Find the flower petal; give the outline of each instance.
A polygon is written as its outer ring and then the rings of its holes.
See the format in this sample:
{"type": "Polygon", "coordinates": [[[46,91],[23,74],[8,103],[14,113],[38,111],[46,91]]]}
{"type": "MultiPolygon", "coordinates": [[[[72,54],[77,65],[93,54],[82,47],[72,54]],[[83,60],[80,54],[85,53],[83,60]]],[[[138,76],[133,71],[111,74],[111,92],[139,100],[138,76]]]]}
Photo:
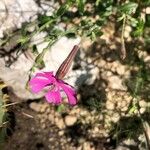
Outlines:
{"type": "Polygon", "coordinates": [[[76,92],[74,88],[68,84],[59,80],[58,82],[59,84],[62,88],[66,94],[68,99],[69,104],[74,105],[78,102],[77,101],[76,92]]]}
{"type": "Polygon", "coordinates": [[[49,79],[50,76],[53,76],[53,72],[40,72],[35,75],[36,77],[41,76],[49,79]]]}
{"type": "Polygon", "coordinates": [[[43,72],[45,73],[37,73],[29,82],[29,84],[31,88],[32,92],[37,93],[41,91],[44,87],[55,82],[56,80],[54,77],[52,72],[46,72],[48,73],[43,72]]]}
{"type": "Polygon", "coordinates": [[[56,104],[56,105],[61,103],[61,97],[59,89],[56,91],[52,90],[54,91],[50,91],[47,93],[45,95],[46,100],[50,103],[52,103],[56,104]]]}

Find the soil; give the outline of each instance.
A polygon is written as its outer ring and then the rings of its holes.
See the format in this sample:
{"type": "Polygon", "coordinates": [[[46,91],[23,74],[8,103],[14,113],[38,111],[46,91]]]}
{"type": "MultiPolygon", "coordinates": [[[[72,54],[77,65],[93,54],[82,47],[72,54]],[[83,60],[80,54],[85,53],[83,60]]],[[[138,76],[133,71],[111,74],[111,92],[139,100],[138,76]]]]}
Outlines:
{"type": "MultiPolygon", "coordinates": [[[[15,125],[13,129],[12,134],[8,138],[3,149],[4,150],[52,150],[61,150],[59,149],[66,150],[64,149],[70,150],[74,150],[79,149],[82,147],[84,139],[83,138],[80,144],[79,139],[81,137],[87,139],[82,134],[86,134],[84,132],[86,131],[86,127],[80,126],[82,127],[78,126],[83,124],[77,124],[70,127],[67,127],[63,128],[59,127],[55,124],[50,121],[45,117],[43,123],[41,122],[43,118],[41,118],[43,114],[47,112],[46,111],[41,113],[41,109],[38,113],[34,111],[29,107],[30,103],[26,102],[28,103],[23,103],[13,107],[12,110],[14,112],[15,120],[15,125]]],[[[91,140],[89,143],[87,142],[87,149],[92,149],[92,147],[98,149],[106,149],[103,147],[106,141],[106,139],[104,139],[99,142],[98,143],[98,139],[96,140],[89,139],[87,140],[91,140]]],[[[54,111],[54,106],[49,106],[49,108],[51,107],[54,111]]],[[[41,106],[45,104],[43,102],[39,104],[41,105],[41,106]]],[[[51,113],[54,112],[53,110],[51,113]]]]}

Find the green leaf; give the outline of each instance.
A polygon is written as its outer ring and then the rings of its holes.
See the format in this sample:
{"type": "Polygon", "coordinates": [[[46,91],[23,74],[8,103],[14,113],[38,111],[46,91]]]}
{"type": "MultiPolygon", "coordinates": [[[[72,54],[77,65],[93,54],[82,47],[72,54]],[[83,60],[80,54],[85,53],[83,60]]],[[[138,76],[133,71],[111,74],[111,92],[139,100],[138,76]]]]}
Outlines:
{"type": "Polygon", "coordinates": [[[38,19],[39,23],[39,27],[43,25],[52,19],[52,17],[50,16],[43,15],[39,15],[38,19]]]}
{"type": "Polygon", "coordinates": [[[57,112],[61,112],[65,110],[65,105],[63,104],[59,105],[57,108],[57,112]]]}
{"type": "Polygon", "coordinates": [[[94,41],[96,40],[96,36],[94,32],[92,32],[91,35],[91,40],[94,41]]]}
{"type": "Polygon", "coordinates": [[[32,51],[34,54],[38,54],[37,45],[34,44],[32,47],[32,51]]]}
{"type": "Polygon", "coordinates": [[[139,20],[137,24],[136,29],[133,34],[135,34],[133,35],[137,37],[142,36],[144,29],[144,21],[143,20],[139,20]]]}
{"type": "Polygon", "coordinates": [[[133,16],[127,15],[127,17],[130,22],[131,26],[136,27],[138,22],[138,20],[137,19],[132,17],[133,16]]]}
{"type": "Polygon", "coordinates": [[[3,126],[3,122],[4,124],[7,120],[7,111],[6,107],[3,106],[6,104],[7,98],[4,96],[3,89],[5,87],[5,83],[4,85],[3,81],[0,81],[0,143],[1,145],[4,141],[6,136],[6,128],[7,127],[3,126]]]}
{"type": "Polygon", "coordinates": [[[119,8],[120,12],[126,14],[131,15],[133,12],[134,14],[138,6],[138,4],[133,2],[129,2],[127,3],[126,3],[119,8]]]}
{"type": "Polygon", "coordinates": [[[45,67],[45,64],[43,60],[44,54],[45,53],[41,53],[36,57],[35,64],[36,67],[41,69],[45,67]]]}
{"type": "Polygon", "coordinates": [[[57,16],[62,16],[68,9],[70,5],[69,4],[65,4],[63,5],[57,10],[56,15],[57,16]]]}
{"type": "Polygon", "coordinates": [[[84,8],[86,1],[87,0],[77,0],[77,3],[78,9],[81,15],[82,14],[84,13],[84,8]]]}
{"type": "Polygon", "coordinates": [[[23,37],[23,36],[16,42],[19,43],[22,45],[23,45],[29,41],[29,38],[27,37],[23,37]]]}
{"type": "Polygon", "coordinates": [[[129,114],[132,114],[137,110],[137,106],[133,105],[129,110],[129,114]]]}
{"type": "Polygon", "coordinates": [[[21,30],[21,35],[25,37],[27,34],[27,26],[28,24],[27,23],[23,23],[21,30]]]}
{"type": "Polygon", "coordinates": [[[122,16],[117,19],[118,22],[124,19],[125,17],[124,13],[122,16]]]}
{"type": "Polygon", "coordinates": [[[100,4],[101,0],[96,0],[96,1],[95,5],[98,6],[100,4]]]}

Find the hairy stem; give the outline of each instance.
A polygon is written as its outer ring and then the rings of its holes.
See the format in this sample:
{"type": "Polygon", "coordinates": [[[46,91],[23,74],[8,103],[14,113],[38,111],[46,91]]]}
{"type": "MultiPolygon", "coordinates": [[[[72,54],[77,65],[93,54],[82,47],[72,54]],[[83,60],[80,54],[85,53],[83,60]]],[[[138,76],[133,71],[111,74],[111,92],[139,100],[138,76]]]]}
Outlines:
{"type": "Polygon", "coordinates": [[[124,37],[125,28],[126,20],[126,16],[125,14],[123,21],[123,23],[121,35],[121,58],[124,59],[125,59],[126,55],[126,51],[124,37]]]}

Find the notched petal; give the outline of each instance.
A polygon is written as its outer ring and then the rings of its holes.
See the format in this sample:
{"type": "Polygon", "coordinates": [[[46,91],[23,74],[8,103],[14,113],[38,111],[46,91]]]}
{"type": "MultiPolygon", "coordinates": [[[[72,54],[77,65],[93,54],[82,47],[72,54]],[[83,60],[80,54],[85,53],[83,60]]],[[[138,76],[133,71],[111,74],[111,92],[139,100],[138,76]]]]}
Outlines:
{"type": "Polygon", "coordinates": [[[29,84],[31,88],[32,92],[37,93],[41,91],[42,89],[48,85],[53,84],[55,82],[55,78],[53,76],[52,72],[48,72],[46,73],[37,73],[29,82],[29,84]]]}
{"type": "Polygon", "coordinates": [[[77,103],[77,98],[75,89],[71,86],[66,83],[61,83],[63,82],[59,83],[59,84],[62,88],[66,94],[68,99],[69,104],[72,105],[76,105],[77,103]]]}
{"type": "Polygon", "coordinates": [[[47,102],[56,104],[57,105],[61,103],[62,102],[61,99],[60,91],[59,90],[57,91],[50,91],[45,94],[45,99],[46,97],[47,102]]]}

